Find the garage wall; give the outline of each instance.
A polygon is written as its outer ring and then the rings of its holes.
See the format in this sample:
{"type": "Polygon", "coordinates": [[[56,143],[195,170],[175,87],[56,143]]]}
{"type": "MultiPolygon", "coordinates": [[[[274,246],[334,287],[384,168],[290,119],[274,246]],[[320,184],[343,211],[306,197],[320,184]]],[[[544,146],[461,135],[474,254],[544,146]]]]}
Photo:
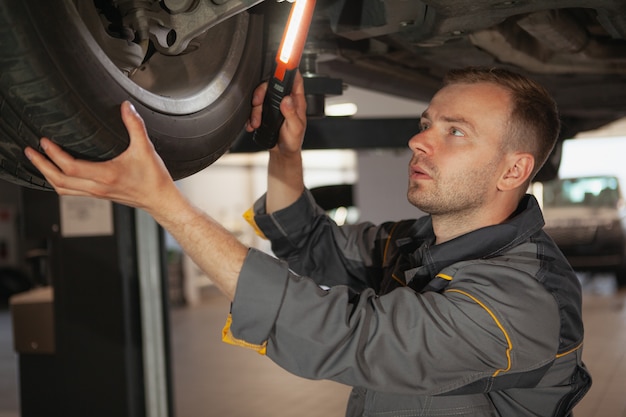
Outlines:
{"type": "MultiPolygon", "coordinates": [[[[565,141],[563,147],[562,161],[559,171],[559,176],[563,178],[590,175],[613,175],[619,178],[622,188],[622,192],[626,191],[626,165],[623,158],[626,154],[626,136],[621,137],[579,138],[565,141]]],[[[622,133],[626,133],[625,129],[622,133]]]]}
{"type": "Polygon", "coordinates": [[[361,213],[360,219],[364,221],[370,221],[376,224],[386,221],[420,217],[425,214],[407,202],[408,166],[411,156],[410,149],[405,150],[389,150],[361,151],[357,153],[358,180],[355,198],[361,213]]]}
{"type": "MultiPolygon", "coordinates": [[[[209,167],[194,175],[177,182],[181,190],[194,204],[223,225],[239,238],[245,244],[269,252],[271,247],[267,241],[257,236],[241,215],[266,191],[267,177],[267,151],[254,154],[237,154],[225,155],[209,167]]],[[[319,186],[346,183],[354,183],[356,179],[355,154],[351,151],[332,152],[324,151],[306,151],[303,156],[303,163],[305,167],[305,184],[310,188],[319,186]]],[[[183,256],[184,296],[188,303],[193,304],[199,301],[201,288],[212,283],[187,256],[183,256]]],[[[175,249],[175,243],[170,239],[170,246],[175,249]]]]}

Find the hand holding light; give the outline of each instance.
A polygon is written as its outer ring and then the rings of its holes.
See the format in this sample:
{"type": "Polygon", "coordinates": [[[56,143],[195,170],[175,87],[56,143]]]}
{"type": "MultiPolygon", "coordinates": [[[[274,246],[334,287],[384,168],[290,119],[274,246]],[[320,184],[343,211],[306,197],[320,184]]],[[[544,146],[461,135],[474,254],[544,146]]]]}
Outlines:
{"type": "Polygon", "coordinates": [[[266,149],[274,148],[278,140],[279,131],[284,119],[280,109],[280,104],[283,98],[291,93],[294,79],[299,64],[315,6],[315,0],[296,0],[292,7],[287,25],[277,53],[272,72],[272,77],[269,81],[263,105],[261,125],[254,131],[253,139],[258,145],[266,149]]]}

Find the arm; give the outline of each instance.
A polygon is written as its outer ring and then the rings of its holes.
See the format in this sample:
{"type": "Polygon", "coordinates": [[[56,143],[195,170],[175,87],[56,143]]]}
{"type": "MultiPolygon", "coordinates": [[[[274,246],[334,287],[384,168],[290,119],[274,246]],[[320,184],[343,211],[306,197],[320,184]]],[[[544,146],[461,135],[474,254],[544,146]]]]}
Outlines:
{"type": "Polygon", "coordinates": [[[256,226],[272,244],[272,251],[278,258],[286,260],[292,270],[299,274],[312,278],[319,284],[328,286],[347,285],[354,289],[377,288],[380,282],[382,249],[389,234],[389,223],[378,226],[365,222],[359,224],[339,226],[316,204],[310,192],[306,189],[293,204],[286,208],[267,214],[266,198],[261,198],[254,204],[254,222],[256,226]]]}
{"type": "MultiPolygon", "coordinates": [[[[190,203],[177,188],[149,139],[142,119],[129,102],[124,102],[121,108],[121,115],[130,137],[129,148],[115,159],[103,162],[91,162],[75,159],[47,138],[41,139],[41,147],[50,160],[31,148],[26,148],[25,154],[42,173],[59,194],[96,197],[145,210],[175,238],[190,257],[215,283],[226,296],[233,299],[240,271],[248,249],[218,223],[190,203]]],[[[284,100],[281,106],[285,119],[281,132],[281,140],[272,152],[268,185],[272,187],[273,207],[280,207],[296,200],[303,190],[302,171],[300,149],[306,123],[305,113],[306,109],[302,77],[297,74],[292,95],[284,100]]],[[[261,108],[266,87],[265,83],[254,92],[252,115],[246,127],[249,131],[260,125],[261,108]]]]}
{"type": "Polygon", "coordinates": [[[398,394],[420,395],[485,393],[491,389],[532,387],[538,380],[518,377],[536,373],[540,378],[548,364],[553,361],[558,348],[560,319],[554,298],[535,280],[517,272],[512,274],[507,258],[498,265],[480,263],[459,269],[455,266],[443,271],[453,277],[452,283],[446,292],[417,294],[408,288],[401,288],[379,297],[370,289],[357,293],[344,286],[335,287],[323,292],[310,279],[294,276],[285,264],[281,274],[276,261],[264,254],[252,252],[241,273],[242,285],[232,306],[233,322],[232,332],[237,338],[254,343],[267,342],[267,355],[287,371],[312,379],[328,379],[349,385],[398,394]],[[272,271],[267,274],[258,271],[272,271]]]}
{"type": "MultiPolygon", "coordinates": [[[[280,108],[285,118],[281,131],[278,145],[269,151],[268,180],[266,209],[268,214],[289,206],[298,199],[304,190],[301,149],[306,125],[306,103],[302,76],[297,72],[291,95],[284,98],[280,108]]],[[[246,126],[246,130],[250,132],[260,126],[263,100],[267,89],[267,82],[256,89],[253,95],[251,116],[246,126]]]]}
{"type": "Polygon", "coordinates": [[[232,301],[234,295],[239,273],[248,249],[226,230],[190,203],[181,193],[172,180],[165,166],[148,138],[143,121],[130,103],[125,101],[121,108],[121,115],[130,137],[130,144],[126,151],[112,160],[103,162],[91,162],[75,159],[45,137],[40,143],[49,160],[31,148],[25,150],[26,155],[42,173],[60,195],[88,196],[106,199],[145,210],[179,242],[185,251],[232,301]]]}

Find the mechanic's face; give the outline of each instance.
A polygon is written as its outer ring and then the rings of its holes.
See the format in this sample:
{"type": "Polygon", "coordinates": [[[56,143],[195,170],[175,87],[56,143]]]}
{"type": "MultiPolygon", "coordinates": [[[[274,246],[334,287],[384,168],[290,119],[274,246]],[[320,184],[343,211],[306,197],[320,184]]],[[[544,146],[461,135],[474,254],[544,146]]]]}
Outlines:
{"type": "Polygon", "coordinates": [[[495,194],[497,180],[502,168],[503,159],[502,140],[505,134],[511,104],[509,93],[501,87],[490,83],[479,83],[475,84],[453,84],[445,87],[436,94],[421,118],[421,132],[410,139],[409,146],[413,153],[409,168],[408,200],[422,211],[435,215],[453,214],[457,215],[468,214],[485,206],[495,194]]]}

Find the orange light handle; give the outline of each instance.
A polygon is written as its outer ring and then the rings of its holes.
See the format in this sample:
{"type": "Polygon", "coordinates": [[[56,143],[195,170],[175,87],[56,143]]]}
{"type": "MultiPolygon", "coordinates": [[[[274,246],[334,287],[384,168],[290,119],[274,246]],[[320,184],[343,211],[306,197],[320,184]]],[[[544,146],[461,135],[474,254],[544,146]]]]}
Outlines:
{"type": "Polygon", "coordinates": [[[292,6],[288,22],[281,41],[272,70],[273,75],[269,82],[263,106],[261,126],[254,132],[253,139],[258,145],[266,149],[271,149],[276,145],[280,128],[285,118],[280,111],[280,104],[283,98],[291,93],[295,75],[299,65],[315,6],[315,0],[297,0],[292,6]]]}

